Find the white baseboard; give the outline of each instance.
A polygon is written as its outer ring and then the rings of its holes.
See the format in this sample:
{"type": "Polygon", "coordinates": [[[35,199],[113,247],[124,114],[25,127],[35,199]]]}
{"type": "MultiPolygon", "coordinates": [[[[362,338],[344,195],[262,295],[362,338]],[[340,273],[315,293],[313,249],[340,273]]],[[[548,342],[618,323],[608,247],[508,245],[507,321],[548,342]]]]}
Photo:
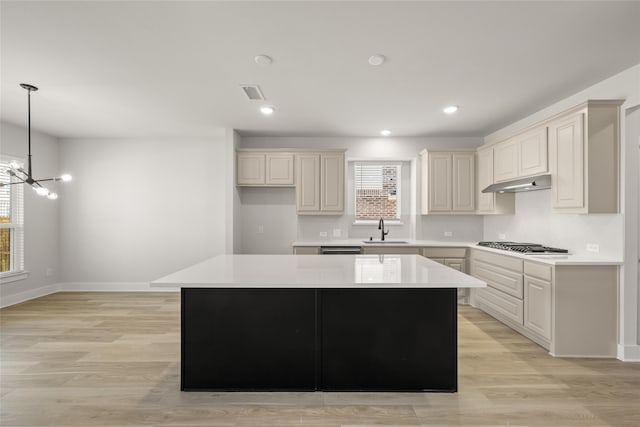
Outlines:
{"type": "Polygon", "coordinates": [[[56,284],[49,285],[17,293],[4,296],[0,299],[0,308],[2,308],[21,303],[29,300],[47,295],[58,292],[58,285],[56,284]]]}
{"type": "Polygon", "coordinates": [[[69,291],[94,292],[174,292],[179,291],[179,288],[151,287],[149,282],[66,282],[58,284],[58,290],[65,292],[69,291]]]}
{"type": "Polygon", "coordinates": [[[160,287],[151,287],[149,282],[66,282],[64,283],[57,283],[26,291],[4,296],[0,299],[0,308],[3,308],[47,295],[58,292],[157,292],[178,292],[180,288],[160,287]]]}
{"type": "Polygon", "coordinates": [[[640,362],[640,345],[626,345],[618,344],[618,353],[617,357],[619,360],[631,362],[640,362]]]}

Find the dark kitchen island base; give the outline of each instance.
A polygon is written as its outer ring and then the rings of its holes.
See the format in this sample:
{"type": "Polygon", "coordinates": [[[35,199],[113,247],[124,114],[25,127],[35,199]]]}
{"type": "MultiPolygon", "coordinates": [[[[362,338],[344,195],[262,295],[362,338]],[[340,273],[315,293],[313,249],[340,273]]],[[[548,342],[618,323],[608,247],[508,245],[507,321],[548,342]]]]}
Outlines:
{"type": "Polygon", "coordinates": [[[455,288],[348,289],[218,288],[182,288],[182,342],[181,389],[185,391],[223,390],[228,391],[283,391],[288,390],[311,391],[420,391],[457,392],[457,312],[455,288]]]}

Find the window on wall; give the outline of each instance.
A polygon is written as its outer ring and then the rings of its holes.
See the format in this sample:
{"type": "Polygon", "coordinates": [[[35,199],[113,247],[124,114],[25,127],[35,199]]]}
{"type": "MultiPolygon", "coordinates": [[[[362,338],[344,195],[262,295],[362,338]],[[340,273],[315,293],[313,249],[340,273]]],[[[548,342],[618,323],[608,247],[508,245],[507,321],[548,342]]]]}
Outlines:
{"type": "MultiPolygon", "coordinates": [[[[0,186],[0,276],[5,276],[24,271],[23,254],[23,248],[24,234],[23,230],[24,218],[24,184],[0,186]]],[[[12,182],[12,178],[5,172],[9,167],[9,162],[4,159],[0,159],[0,183],[9,184],[12,182]]]]}
{"type": "Polygon", "coordinates": [[[401,164],[366,162],[357,162],[354,164],[355,220],[377,220],[381,218],[388,220],[400,220],[400,198],[401,164]]]}

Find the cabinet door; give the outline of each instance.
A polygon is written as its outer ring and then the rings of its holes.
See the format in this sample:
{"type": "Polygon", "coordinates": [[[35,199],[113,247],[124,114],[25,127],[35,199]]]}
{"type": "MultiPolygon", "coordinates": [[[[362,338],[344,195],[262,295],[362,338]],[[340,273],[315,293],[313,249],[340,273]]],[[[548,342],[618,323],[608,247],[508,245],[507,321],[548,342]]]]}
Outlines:
{"type": "Polygon", "coordinates": [[[518,174],[518,140],[510,140],[501,143],[494,146],[494,176],[495,182],[499,182],[517,178],[518,174]]]}
{"type": "Polygon", "coordinates": [[[341,154],[323,154],[321,157],[321,203],[320,207],[323,212],[342,212],[344,209],[344,156],[341,154]]]}
{"type": "Polygon", "coordinates": [[[294,160],[292,154],[266,154],[266,176],[265,180],[267,185],[287,185],[294,186],[294,160]]]}
{"type": "Polygon", "coordinates": [[[531,176],[547,173],[548,169],[547,136],[547,127],[543,126],[528,133],[519,138],[519,164],[518,175],[522,177],[531,176]]]}
{"type": "Polygon", "coordinates": [[[452,268],[461,272],[465,272],[465,260],[463,259],[445,259],[443,263],[451,268],[452,268]]]}
{"type": "Polygon", "coordinates": [[[466,211],[470,212],[475,210],[475,153],[453,153],[453,180],[452,211],[466,211]]]}
{"type": "Polygon", "coordinates": [[[320,156],[315,154],[301,154],[296,156],[297,168],[296,192],[297,212],[318,212],[320,209],[320,156]]]}
{"type": "Polygon", "coordinates": [[[452,210],[452,155],[449,153],[429,153],[429,174],[428,178],[429,202],[429,212],[448,212],[452,210]]]}
{"type": "Polygon", "coordinates": [[[524,276],[524,289],[525,293],[524,298],[524,327],[536,333],[549,340],[551,339],[551,283],[528,276],[524,276]]]}
{"type": "Polygon", "coordinates": [[[492,212],[495,207],[495,193],[482,193],[482,190],[492,184],[493,184],[493,148],[488,148],[477,151],[477,166],[478,170],[477,175],[477,184],[478,191],[477,195],[478,207],[478,212],[492,212]]]}
{"type": "Polygon", "coordinates": [[[245,153],[239,152],[237,155],[237,185],[265,185],[265,154],[245,153]]]}
{"type": "Polygon", "coordinates": [[[552,207],[560,209],[565,208],[585,208],[584,191],[584,145],[583,130],[584,114],[580,113],[566,119],[550,124],[549,128],[550,166],[552,177],[552,207]]]}

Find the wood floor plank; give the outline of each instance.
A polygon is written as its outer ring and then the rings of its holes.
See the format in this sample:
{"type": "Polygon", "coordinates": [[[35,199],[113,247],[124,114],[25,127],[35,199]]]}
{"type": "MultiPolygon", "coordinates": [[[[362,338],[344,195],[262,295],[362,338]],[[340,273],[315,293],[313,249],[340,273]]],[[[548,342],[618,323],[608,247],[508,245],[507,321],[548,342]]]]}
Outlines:
{"type": "Polygon", "coordinates": [[[560,359],[549,356],[545,350],[478,310],[465,306],[459,309],[459,393],[184,393],[179,391],[180,357],[179,293],[93,293],[71,292],[53,294],[0,310],[0,426],[105,426],[132,427],[145,426],[180,427],[209,425],[223,427],[264,426],[348,427],[387,426],[431,427],[436,426],[640,426],[640,363],[628,363],[607,359],[560,359]]]}

